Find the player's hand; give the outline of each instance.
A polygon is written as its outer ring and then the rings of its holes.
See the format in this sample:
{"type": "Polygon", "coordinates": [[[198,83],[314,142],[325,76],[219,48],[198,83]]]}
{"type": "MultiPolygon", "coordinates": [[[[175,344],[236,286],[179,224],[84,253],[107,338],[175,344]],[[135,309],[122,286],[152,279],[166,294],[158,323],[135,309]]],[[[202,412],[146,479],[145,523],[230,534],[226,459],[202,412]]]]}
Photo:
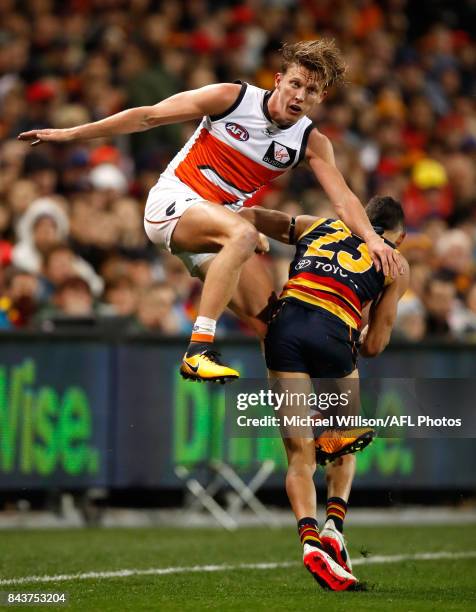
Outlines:
{"type": "Polygon", "coordinates": [[[368,324],[361,330],[358,342],[359,346],[363,344],[365,341],[367,336],[368,330],[368,324]]]}
{"type": "Polygon", "coordinates": [[[73,139],[72,130],[68,128],[66,129],[49,129],[33,130],[22,133],[18,135],[18,140],[30,141],[31,146],[36,146],[44,142],[67,142],[73,139]]]}
{"type": "Polygon", "coordinates": [[[270,247],[268,238],[263,234],[260,232],[258,236],[258,240],[257,245],[255,249],[255,252],[259,254],[263,254],[269,252],[270,247]]]}
{"type": "Polygon", "coordinates": [[[385,276],[389,276],[395,278],[400,274],[405,272],[404,262],[401,256],[397,251],[389,245],[379,236],[376,233],[375,236],[371,237],[366,243],[373,262],[377,270],[378,271],[382,270],[385,276]]]}
{"type": "Polygon", "coordinates": [[[366,346],[365,345],[369,329],[368,323],[361,331],[359,337],[359,338],[356,344],[356,347],[360,355],[366,358],[369,358],[374,355],[369,355],[366,350],[366,346]]]}

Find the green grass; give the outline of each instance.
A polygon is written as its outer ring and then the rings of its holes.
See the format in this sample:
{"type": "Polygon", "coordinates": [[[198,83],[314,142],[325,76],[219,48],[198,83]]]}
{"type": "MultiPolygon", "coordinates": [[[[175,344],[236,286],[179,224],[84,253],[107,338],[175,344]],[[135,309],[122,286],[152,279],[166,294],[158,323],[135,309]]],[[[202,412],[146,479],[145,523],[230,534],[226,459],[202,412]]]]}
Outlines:
{"type": "MultiPolygon", "coordinates": [[[[358,566],[355,570],[356,575],[370,586],[367,592],[343,593],[323,592],[301,565],[275,570],[244,570],[87,580],[0,587],[1,591],[66,591],[71,599],[67,609],[107,612],[147,610],[176,611],[217,610],[221,611],[308,610],[320,609],[331,612],[370,610],[409,611],[432,610],[458,611],[473,610],[476,596],[476,559],[460,560],[412,561],[390,564],[358,566]]],[[[0,577],[4,578],[43,574],[57,574],[137,568],[266,562],[300,561],[300,549],[295,530],[290,528],[271,530],[248,528],[229,534],[221,530],[160,528],[156,529],[112,529],[5,531],[1,533],[0,577]]],[[[458,552],[476,549],[476,526],[439,526],[435,527],[403,527],[349,528],[346,533],[353,558],[358,558],[363,549],[374,555],[410,554],[420,552],[458,552]]],[[[24,607],[16,606],[12,609],[32,610],[32,606],[24,607]]]]}

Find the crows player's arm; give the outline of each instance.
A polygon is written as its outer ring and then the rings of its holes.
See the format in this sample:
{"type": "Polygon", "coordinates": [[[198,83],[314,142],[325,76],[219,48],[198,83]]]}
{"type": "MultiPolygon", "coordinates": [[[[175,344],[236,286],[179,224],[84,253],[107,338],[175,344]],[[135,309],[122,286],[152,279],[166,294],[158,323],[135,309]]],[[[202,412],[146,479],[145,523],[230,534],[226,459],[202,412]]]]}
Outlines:
{"type": "Polygon", "coordinates": [[[294,244],[299,238],[318,218],[310,215],[301,215],[295,218],[288,214],[281,211],[272,210],[258,206],[254,206],[249,208],[243,208],[239,214],[255,226],[258,231],[274,239],[287,244],[294,244]]]}
{"type": "Polygon", "coordinates": [[[98,138],[144,131],[163,125],[171,124],[200,118],[205,115],[219,115],[226,111],[236,102],[241,91],[241,85],[233,83],[212,84],[195,90],[181,92],[163,100],[156,105],[131,108],[120,112],[98,121],[64,129],[49,129],[33,130],[21,133],[17,139],[30,141],[33,146],[45,141],[60,142],[98,138]]]}
{"type": "Polygon", "coordinates": [[[369,320],[366,328],[362,331],[360,351],[361,355],[365,357],[373,357],[381,353],[385,348],[389,342],[393,326],[396,318],[398,301],[408,288],[409,282],[409,266],[407,261],[402,256],[402,259],[405,269],[404,273],[400,275],[389,285],[382,292],[381,297],[372,303],[369,312],[369,320]]]}

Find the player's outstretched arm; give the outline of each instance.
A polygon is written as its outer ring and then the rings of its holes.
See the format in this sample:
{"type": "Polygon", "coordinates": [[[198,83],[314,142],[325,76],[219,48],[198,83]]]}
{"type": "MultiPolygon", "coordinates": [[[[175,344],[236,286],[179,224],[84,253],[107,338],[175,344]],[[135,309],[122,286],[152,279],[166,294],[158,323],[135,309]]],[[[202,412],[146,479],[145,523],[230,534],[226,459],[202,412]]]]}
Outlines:
{"type": "Polygon", "coordinates": [[[396,278],[392,283],[385,288],[380,299],[372,304],[369,314],[369,321],[366,330],[361,334],[362,343],[360,347],[360,353],[365,357],[374,357],[381,353],[385,348],[389,342],[393,326],[396,318],[398,301],[408,288],[409,282],[409,266],[406,260],[402,257],[405,269],[404,273],[396,278]]]}
{"type": "Polygon", "coordinates": [[[366,242],[370,255],[377,270],[382,269],[385,275],[395,278],[405,270],[398,252],[385,243],[383,239],[374,231],[361,203],[346,183],[342,175],[336,166],[332,146],[328,138],[314,129],[310,134],[306,152],[306,158],[314,174],[333,204],[339,217],[349,228],[352,232],[359,236],[366,242]]]}
{"type": "Polygon", "coordinates": [[[144,131],[158,126],[196,119],[206,115],[220,114],[228,109],[234,102],[238,96],[242,87],[238,84],[227,83],[206,86],[200,89],[182,92],[168,98],[153,106],[138,107],[125,110],[98,121],[64,129],[51,129],[33,130],[21,133],[17,139],[29,141],[34,145],[49,141],[58,142],[99,138],[144,131]]]}

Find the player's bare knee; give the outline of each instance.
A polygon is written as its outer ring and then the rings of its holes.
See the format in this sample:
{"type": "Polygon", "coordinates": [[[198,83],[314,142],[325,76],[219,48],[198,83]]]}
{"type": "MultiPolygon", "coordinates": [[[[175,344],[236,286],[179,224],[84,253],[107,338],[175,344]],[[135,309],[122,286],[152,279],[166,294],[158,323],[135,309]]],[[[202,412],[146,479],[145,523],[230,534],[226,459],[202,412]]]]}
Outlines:
{"type": "Polygon", "coordinates": [[[301,464],[295,464],[289,465],[286,476],[286,480],[292,482],[296,478],[313,478],[316,471],[317,467],[315,463],[303,463],[301,464]]]}
{"type": "Polygon", "coordinates": [[[314,475],[317,468],[316,460],[314,455],[310,456],[309,453],[304,452],[300,450],[292,453],[288,456],[288,475],[297,474],[303,472],[314,475]]]}
{"type": "Polygon", "coordinates": [[[229,240],[233,245],[237,253],[249,257],[254,251],[257,245],[259,237],[258,231],[251,224],[244,222],[238,224],[229,240]]]}

